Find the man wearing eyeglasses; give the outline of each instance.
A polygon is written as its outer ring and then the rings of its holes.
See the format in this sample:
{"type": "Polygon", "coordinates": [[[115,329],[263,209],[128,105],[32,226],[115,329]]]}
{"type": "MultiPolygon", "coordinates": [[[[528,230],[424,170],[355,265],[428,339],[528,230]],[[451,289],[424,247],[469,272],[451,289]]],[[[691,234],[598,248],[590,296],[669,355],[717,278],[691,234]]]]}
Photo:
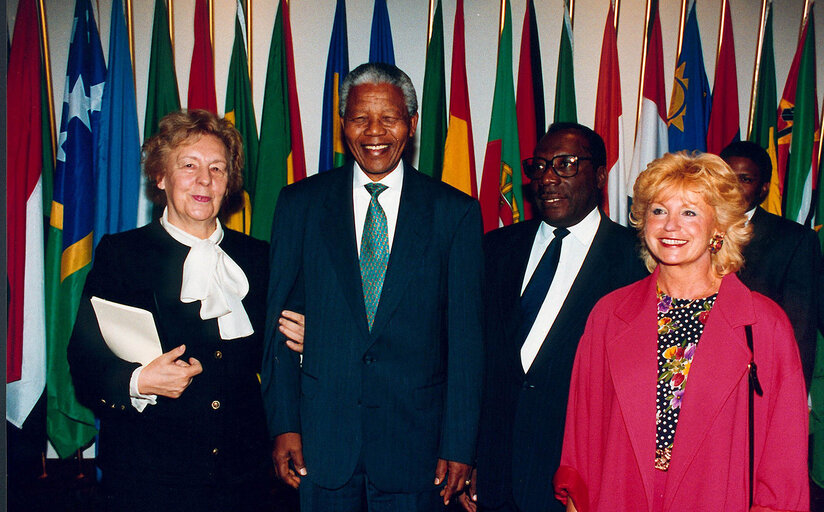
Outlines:
{"type": "Polygon", "coordinates": [[[597,208],[607,179],[605,146],[601,137],[589,128],[575,123],[554,123],[540,141],[533,156],[523,162],[536,212],[540,218],[495,230],[486,235],[484,245],[486,267],[486,371],[480,435],[477,452],[477,475],[468,495],[461,498],[465,509],[515,512],[565,510],[553,495],[552,478],[559,464],[569,384],[575,352],[590,311],[600,297],[647,275],[637,252],[635,233],[613,222],[597,208]]]}

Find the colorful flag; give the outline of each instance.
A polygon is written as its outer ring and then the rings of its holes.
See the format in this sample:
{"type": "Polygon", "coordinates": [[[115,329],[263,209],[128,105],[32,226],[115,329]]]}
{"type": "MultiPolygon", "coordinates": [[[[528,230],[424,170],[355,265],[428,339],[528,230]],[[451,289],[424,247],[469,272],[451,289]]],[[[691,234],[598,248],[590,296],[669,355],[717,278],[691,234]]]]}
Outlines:
{"type": "Polygon", "coordinates": [[[706,151],[707,132],[711,107],[711,96],[704,66],[695,2],[691,0],[684,29],[681,50],[676,62],[675,76],[667,119],[670,152],[689,150],[706,151]]]}
{"type": "Polygon", "coordinates": [[[718,154],[729,144],[740,140],[737,75],[736,68],[734,41],[729,2],[728,0],[724,4],[723,22],[722,26],[712,92],[714,101],[709,121],[707,136],[707,151],[714,154],[718,154]]]}
{"type": "Polygon", "coordinates": [[[444,41],[442,8],[441,1],[437,0],[432,23],[432,32],[427,47],[424,82],[422,95],[421,118],[421,128],[418,169],[423,173],[441,180],[443,165],[444,149],[447,129],[444,56],[444,41]]]}
{"type": "Polygon", "coordinates": [[[777,93],[775,63],[773,47],[772,2],[767,2],[767,10],[760,62],[756,84],[755,105],[751,130],[749,140],[762,146],[769,153],[772,163],[772,174],[768,196],[761,205],[765,210],[777,215],[781,215],[782,209],[782,199],[783,181],[779,178],[777,154],[777,93]]]}
{"type": "Polygon", "coordinates": [[[523,207],[519,144],[512,69],[512,30],[510,0],[505,1],[504,20],[499,39],[496,76],[489,134],[484,163],[480,195],[480,201],[485,232],[495,229],[502,223],[508,225],[522,220],[523,207]]]}
{"type": "Polygon", "coordinates": [[[217,113],[213,52],[210,33],[209,10],[208,0],[196,0],[195,4],[194,27],[194,44],[190,70],[187,109],[202,109],[217,113]]]}
{"type": "Polygon", "coordinates": [[[108,67],[101,108],[96,184],[94,237],[95,246],[103,235],[135,228],[137,224],[138,201],[142,191],[140,187],[141,167],[141,153],[134,82],[128,38],[121,1],[113,1],[112,6],[109,39],[108,67]]]}
{"type": "Polygon", "coordinates": [[[595,106],[596,106],[594,129],[604,140],[606,147],[606,167],[608,171],[608,180],[603,199],[602,206],[611,219],[625,226],[628,225],[627,185],[623,163],[623,127],[620,76],[613,2],[609,3],[601,50],[599,75],[595,106]]]}
{"type": "MultiPolygon", "coordinates": [[[[527,0],[521,39],[516,98],[516,112],[518,123],[520,155],[525,158],[533,156],[536,145],[540,138],[546,131],[545,109],[540,47],[534,4],[533,0],[527,0]]],[[[523,220],[527,220],[533,217],[532,203],[525,201],[523,207],[523,220]]],[[[521,178],[524,188],[530,180],[521,169],[521,178]]]]}
{"type": "MultiPolygon", "coordinates": [[[[155,6],[153,18],[152,35],[147,88],[147,99],[144,126],[144,142],[154,135],[157,130],[160,119],[169,113],[180,109],[180,102],[174,64],[174,59],[169,30],[168,16],[165,0],[155,0],[155,6]]],[[[141,192],[138,205],[138,225],[144,225],[151,220],[154,207],[145,194],[141,192]]],[[[146,187],[146,178],[142,176],[140,190],[144,191],[146,187]]]]}
{"type": "Polygon", "coordinates": [[[60,457],[67,457],[91,441],[96,432],[92,412],[77,402],[69,370],[66,353],[84,283],[92,261],[95,187],[94,182],[101,107],[106,73],[98,32],[89,0],[77,0],[74,15],[74,27],[70,44],[58,144],[58,151],[50,229],[46,253],[47,368],[47,430],[49,438],[60,457]]]}
{"type": "Polygon", "coordinates": [[[394,66],[395,62],[390,20],[386,0],[375,0],[371,28],[369,59],[369,63],[386,63],[394,66]]]}
{"type": "Polygon", "coordinates": [[[237,0],[234,41],[229,67],[225,107],[225,117],[231,121],[242,137],[244,153],[243,186],[243,207],[227,219],[226,226],[237,231],[249,234],[251,227],[252,208],[256,188],[259,141],[252,96],[246,48],[246,18],[242,2],[237,0]]]}
{"type": "Polygon", "coordinates": [[[260,199],[254,203],[252,235],[263,240],[269,240],[276,201],[281,188],[306,177],[306,168],[299,108],[296,86],[289,7],[288,2],[282,0],[277,12],[270,50],[264,96],[264,102],[261,126],[261,149],[257,168],[266,171],[259,174],[255,196],[260,199]]]}
{"type": "Polygon", "coordinates": [[[663,71],[663,54],[661,28],[658,10],[658,0],[652,0],[650,6],[650,15],[646,28],[646,54],[644,60],[642,83],[642,95],[631,166],[626,180],[628,195],[632,196],[633,187],[638,175],[645,169],[648,163],[666,153],[668,149],[668,136],[666,120],[666,106],[663,71]]]}
{"type": "Polygon", "coordinates": [[[810,219],[813,184],[816,180],[817,158],[818,123],[815,68],[815,43],[812,5],[798,41],[798,45],[779,106],[778,119],[778,156],[779,174],[784,171],[785,188],[783,192],[784,209],[785,217],[805,225],[810,219]]]}
{"type": "Polygon", "coordinates": [[[7,230],[6,235],[8,308],[7,312],[6,415],[8,421],[20,429],[42,394],[46,380],[46,342],[44,280],[44,247],[42,203],[43,134],[42,130],[40,30],[38,20],[36,0],[22,0],[18,3],[14,29],[14,40],[9,54],[6,96],[15,100],[7,102],[7,119],[17,127],[6,131],[7,141],[7,230]]]}
{"type": "Polygon", "coordinates": [[[343,142],[339,111],[340,99],[339,95],[341,83],[349,71],[348,40],[346,24],[346,15],[345,0],[337,0],[336,8],[327,61],[322,109],[320,152],[318,170],[320,172],[342,166],[346,158],[346,150],[343,142]]]}
{"type": "Polygon", "coordinates": [[[465,44],[464,13],[463,0],[457,0],[455,19],[453,33],[453,44],[451,74],[449,125],[445,143],[442,181],[474,197],[478,197],[475,171],[474,148],[466,73],[465,44]]]}
{"type": "Polygon", "coordinates": [[[562,27],[556,81],[554,116],[554,122],[577,122],[577,113],[574,74],[573,55],[573,32],[570,11],[569,0],[564,0],[564,16],[562,27]]]}

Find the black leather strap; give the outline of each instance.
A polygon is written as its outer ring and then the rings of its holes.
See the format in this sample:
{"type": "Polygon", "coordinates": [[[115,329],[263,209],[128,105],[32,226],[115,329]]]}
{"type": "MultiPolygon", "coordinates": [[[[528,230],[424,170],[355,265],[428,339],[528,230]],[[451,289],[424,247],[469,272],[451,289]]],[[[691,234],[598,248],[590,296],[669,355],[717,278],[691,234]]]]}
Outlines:
{"type": "Polygon", "coordinates": [[[749,364],[749,371],[748,416],[749,450],[749,507],[751,508],[753,504],[754,464],[754,401],[755,395],[762,396],[763,390],[760,384],[757,374],[757,366],[754,359],[754,350],[752,329],[752,325],[746,325],[745,330],[748,347],[751,353],[751,360],[749,364]]]}

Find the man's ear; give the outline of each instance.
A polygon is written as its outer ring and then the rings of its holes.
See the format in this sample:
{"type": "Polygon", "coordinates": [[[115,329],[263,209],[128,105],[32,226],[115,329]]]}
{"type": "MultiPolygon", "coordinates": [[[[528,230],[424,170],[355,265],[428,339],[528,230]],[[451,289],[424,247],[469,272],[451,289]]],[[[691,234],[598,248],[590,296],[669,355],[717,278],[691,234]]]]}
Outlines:
{"type": "Polygon", "coordinates": [[[597,186],[600,190],[604,190],[607,182],[607,178],[608,172],[605,166],[602,165],[597,168],[595,174],[596,182],[597,186]]]}

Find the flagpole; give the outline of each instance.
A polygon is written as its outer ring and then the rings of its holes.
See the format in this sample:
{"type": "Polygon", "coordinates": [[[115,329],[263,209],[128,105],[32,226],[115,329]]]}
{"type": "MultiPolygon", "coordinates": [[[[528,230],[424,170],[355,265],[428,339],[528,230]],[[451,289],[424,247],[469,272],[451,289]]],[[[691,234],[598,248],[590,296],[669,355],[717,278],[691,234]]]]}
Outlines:
{"type": "MultiPolygon", "coordinates": [[[[499,48],[500,46],[500,37],[503,30],[505,19],[505,2],[508,0],[501,0],[500,14],[499,33],[499,48]]],[[[500,51],[500,47],[499,50],[497,51],[500,51]]]]}
{"type": "Polygon", "coordinates": [[[610,0],[613,1],[614,7],[613,12],[614,10],[614,17],[613,21],[616,37],[617,39],[617,37],[619,18],[620,0],[610,0]]]}
{"type": "Polygon", "coordinates": [[[429,0],[428,28],[427,33],[427,56],[428,54],[428,45],[431,38],[433,28],[434,18],[435,0],[429,0]]]}
{"type": "Polygon", "coordinates": [[[126,0],[126,23],[129,42],[130,56],[131,57],[133,84],[136,90],[135,58],[134,42],[133,9],[133,4],[132,0],[126,0]]]}
{"type": "Polygon", "coordinates": [[[685,24],[686,12],[687,4],[688,0],[682,0],[681,11],[679,26],[677,47],[676,60],[676,67],[681,53],[682,48],[683,36],[685,24]]]}
{"type": "Polygon", "coordinates": [[[718,41],[716,53],[716,68],[717,68],[719,57],[720,59],[720,51],[722,47],[723,39],[723,29],[725,21],[726,7],[728,0],[722,0],[720,8],[721,10],[719,25],[718,36],[718,41]]]}
{"type": "Polygon", "coordinates": [[[174,55],[175,38],[174,37],[174,0],[167,0],[170,39],[173,55],[174,55]]]}
{"type": "MultiPolygon", "coordinates": [[[[251,0],[246,0],[246,14],[245,18],[246,28],[246,34],[247,62],[250,85],[250,93],[252,90],[253,63],[252,50],[252,25],[251,21],[252,9],[252,4],[251,0]]],[[[283,1],[288,4],[288,0],[283,1]]]]}
{"type": "Polygon", "coordinates": [[[636,124],[635,137],[637,137],[638,128],[640,121],[640,115],[643,98],[643,91],[646,62],[651,19],[652,3],[655,0],[647,0],[646,3],[645,15],[644,34],[642,45],[642,55],[636,110],[636,124]]]}
{"type": "MultiPolygon", "coordinates": [[[[56,135],[55,118],[53,96],[53,88],[47,27],[47,21],[45,11],[44,0],[39,0],[38,3],[40,19],[41,35],[41,39],[43,54],[46,79],[49,115],[49,125],[52,141],[56,141],[56,135]]],[[[55,165],[55,151],[54,142],[51,146],[52,165],[55,165]]]]}
{"type": "Polygon", "coordinates": [[[209,20],[210,40],[212,56],[212,66],[214,69],[214,29],[215,25],[214,16],[214,0],[207,0],[208,7],[209,13],[209,20]]]}
{"type": "Polygon", "coordinates": [[[570,23],[571,26],[574,30],[574,0],[563,0],[569,5],[570,23]]]}
{"type": "Polygon", "coordinates": [[[754,113],[756,106],[756,102],[759,84],[758,80],[761,64],[761,55],[762,53],[766,28],[766,17],[768,5],[772,0],[762,0],[761,14],[754,66],[753,73],[753,77],[751,91],[751,97],[749,109],[749,116],[747,132],[747,138],[750,138],[754,122],[754,113]]]}
{"type": "Polygon", "coordinates": [[[799,32],[799,40],[803,29],[806,25],[807,20],[809,13],[810,8],[814,0],[805,0],[804,10],[803,13],[801,25],[799,32]]]}

